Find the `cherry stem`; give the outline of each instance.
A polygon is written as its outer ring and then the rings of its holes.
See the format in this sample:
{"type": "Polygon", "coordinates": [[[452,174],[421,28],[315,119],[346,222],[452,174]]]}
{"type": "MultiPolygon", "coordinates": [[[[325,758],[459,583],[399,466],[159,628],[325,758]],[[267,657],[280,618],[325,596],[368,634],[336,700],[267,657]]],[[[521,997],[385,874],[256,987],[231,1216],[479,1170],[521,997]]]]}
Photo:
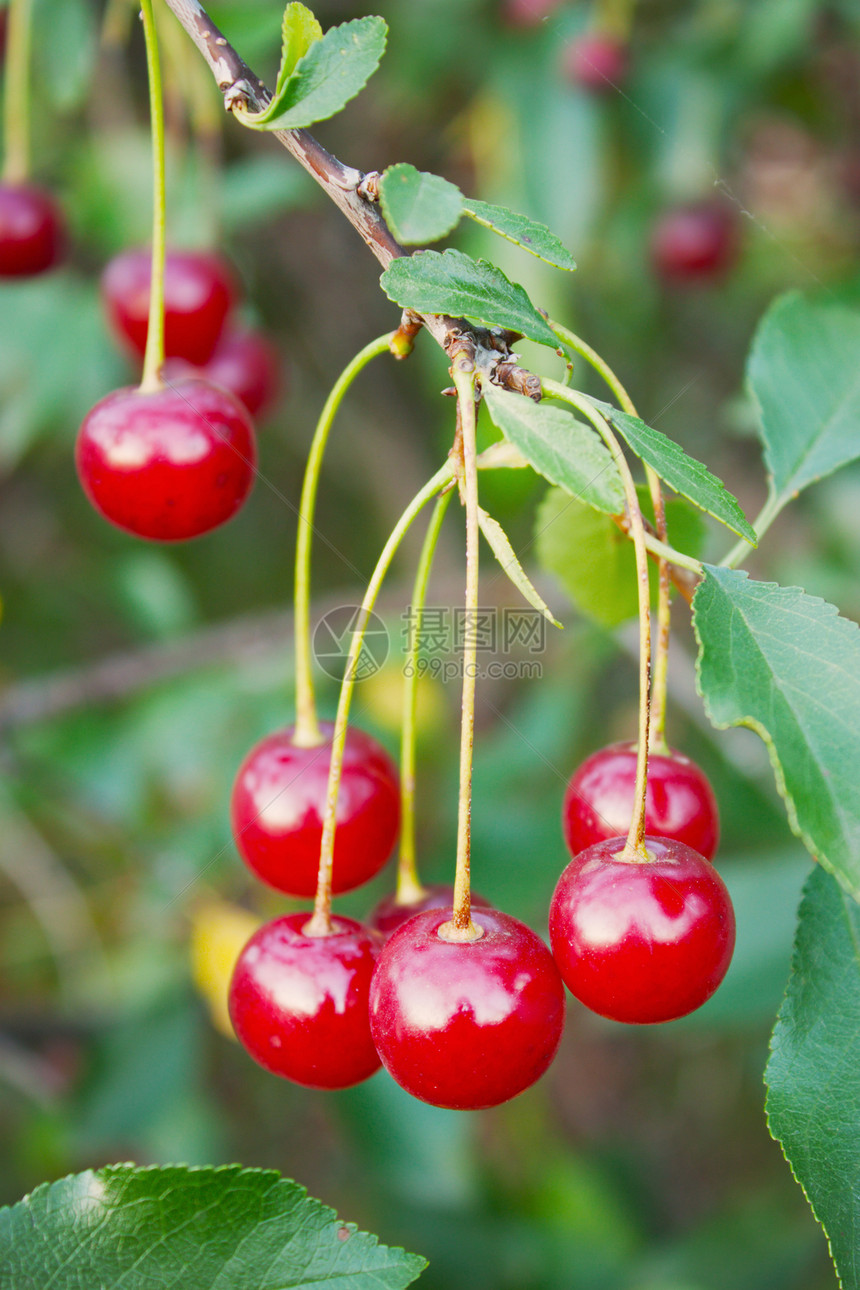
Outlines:
{"type": "Polygon", "coordinates": [[[341,374],[329,394],[317,423],[307,459],[301,492],[295,561],[294,615],[295,684],[297,713],[293,741],[298,746],[306,747],[317,746],[323,742],[316,711],[312,665],[310,606],[311,552],[317,491],[322,464],[331,426],[344,397],[357,376],[373,358],[388,351],[392,335],[388,333],[367,345],[355,356],[341,374]]]}
{"type": "Polygon", "coordinates": [[[646,795],[649,748],[651,649],[650,596],[648,557],[645,529],[633,476],[617,439],[607,421],[587,397],[557,382],[545,379],[542,383],[545,393],[569,403],[590,421],[606,444],[619,470],[623,483],[636,559],[639,613],[640,653],[640,686],[637,766],[633,814],[626,843],[621,854],[622,858],[633,861],[648,860],[648,854],[644,844],[646,795]]]}
{"type": "MultiPolygon", "coordinates": [[[[653,675],[651,692],[650,751],[662,753],[666,751],[665,729],[668,673],[668,658],[671,624],[671,578],[669,564],[665,556],[659,555],[658,563],[657,643],[653,658],[653,675]]],[[[603,379],[614,395],[621,409],[630,415],[638,417],[638,413],[628,392],[611,367],[588,343],[564,326],[554,323],[550,324],[568,346],[584,358],[603,379]]],[[[647,463],[643,463],[654,512],[657,537],[664,544],[667,540],[665,504],[659,475],[647,463]]]]}
{"type": "Polygon", "coordinates": [[[454,359],[451,372],[457,392],[457,443],[461,448],[460,481],[466,512],[466,580],[464,625],[460,763],[456,861],[452,918],[438,929],[438,936],[449,941],[475,941],[483,932],[471,919],[470,869],[471,847],[471,811],[477,658],[476,622],[479,596],[479,525],[475,390],[476,378],[474,363],[468,354],[459,354],[454,359]]]}
{"type": "MultiPolygon", "coordinates": [[[[759,541],[765,534],[792,496],[779,498],[774,491],[770,491],[765,503],[752,525],[759,541]]],[[[755,549],[752,544],[745,539],[741,538],[724,558],[721,563],[724,567],[733,568],[755,549]]]]}
{"type": "Polygon", "coordinates": [[[454,464],[448,460],[412,500],[401,516],[385,545],[366,589],[357,622],[353,631],[340,693],[332,738],[332,748],[322,835],[317,889],[312,917],[304,927],[304,933],[309,936],[326,936],[332,934],[331,911],[331,888],[337,805],[348,726],[349,711],[367,624],[385,576],[403,537],[423,507],[451,481],[455,472],[454,464]]]}
{"type": "Polygon", "coordinates": [[[153,228],[148,327],[140,391],[145,394],[162,389],[161,369],[164,362],[164,291],[166,228],[165,128],[161,71],[156,27],[151,0],[141,0],[141,13],[144,31],[149,88],[153,171],[153,228]]]}
{"type": "Polygon", "coordinates": [[[2,176],[3,182],[15,185],[25,183],[30,173],[30,82],[29,69],[31,49],[32,17],[32,0],[10,0],[8,11],[7,48],[5,58],[3,107],[4,129],[4,162],[2,176]]]}
{"type": "Polygon", "coordinates": [[[423,615],[429,578],[440,532],[452,494],[450,489],[438,498],[426,533],[415,578],[410,607],[408,648],[404,672],[400,764],[401,828],[397,882],[395,902],[402,905],[415,904],[427,894],[419,879],[416,858],[415,814],[416,756],[416,716],[423,615]]]}

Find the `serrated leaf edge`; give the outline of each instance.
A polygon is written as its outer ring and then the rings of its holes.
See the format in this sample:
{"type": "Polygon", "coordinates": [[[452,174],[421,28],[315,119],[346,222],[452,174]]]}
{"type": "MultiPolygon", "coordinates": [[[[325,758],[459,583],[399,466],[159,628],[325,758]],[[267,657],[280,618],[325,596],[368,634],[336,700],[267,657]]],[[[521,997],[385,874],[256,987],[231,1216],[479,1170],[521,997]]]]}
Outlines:
{"type": "MultiPolygon", "coordinates": [[[[500,237],[560,271],[573,272],[577,267],[573,257],[557,236],[548,226],[539,221],[534,220],[530,221],[535,227],[555,238],[570,257],[571,265],[560,264],[508,233],[486,218],[479,215],[468,205],[470,198],[464,198],[464,205],[463,214],[481,226],[490,230],[500,237]]],[[[488,206],[494,203],[483,203],[488,206]]]]}
{"type": "Polygon", "coordinates": [[[277,1170],[246,1166],[236,1163],[217,1165],[191,1165],[178,1163],[139,1165],[129,1161],[111,1163],[98,1169],[88,1169],[43,1182],[12,1204],[0,1206],[0,1216],[22,1205],[29,1207],[34,1199],[55,1187],[84,1178],[97,1179],[101,1176],[131,1172],[136,1175],[149,1174],[164,1174],[176,1171],[186,1174],[232,1175],[235,1179],[252,1175],[258,1178],[271,1180],[272,1185],[285,1184],[296,1191],[298,1200],[310,1200],[342,1228],[347,1229],[351,1234],[366,1237],[377,1249],[381,1244],[384,1249],[421,1265],[416,1271],[413,1282],[429,1263],[424,1257],[405,1250],[402,1246],[387,1245],[378,1235],[358,1228],[357,1224],[340,1219],[335,1209],[316,1197],[310,1196],[305,1186],[283,1175],[277,1170]]]}
{"type": "MultiPolygon", "coordinates": [[[[380,203],[385,220],[396,239],[404,245],[416,245],[406,240],[398,229],[396,221],[391,216],[388,204],[385,195],[384,182],[386,175],[402,166],[408,167],[416,172],[420,176],[428,176],[434,179],[440,179],[458,192],[463,200],[463,195],[457,186],[443,176],[436,175],[432,172],[420,171],[410,163],[400,162],[386,168],[380,181],[379,191],[380,203]]],[[[423,241],[436,241],[449,235],[457,227],[466,211],[462,209],[451,224],[433,237],[423,241]]]]}
{"type": "MultiPolygon", "coordinates": [[[[800,825],[795,801],[787,787],[784,773],[773,738],[765,726],[754,718],[747,716],[736,721],[722,722],[715,719],[709,702],[702,688],[701,671],[704,647],[700,636],[696,614],[696,602],[705,584],[703,580],[696,589],[692,603],[692,622],[698,650],[695,666],[696,688],[710,722],[715,729],[746,728],[756,733],[765,745],[774,775],[777,791],[785,804],[789,825],[792,831],[803,843],[816,863],[820,864],[854,900],[860,903],[860,886],[853,887],[837,870],[829,859],[821,853],[809,835],[800,825]]],[[[836,607],[819,597],[810,596],[801,587],[787,587],[771,582],[756,582],[759,587],[798,592],[812,602],[830,611],[830,616],[840,618],[860,633],[860,627],[840,614],[836,607]]],[[[719,572],[721,567],[704,564],[703,569],[719,572]]],[[[746,571],[731,571],[752,582],[746,571]]]]}
{"type": "MultiPolygon", "coordinates": [[[[792,953],[789,975],[768,1044],[768,1058],[763,1075],[763,1081],[766,1089],[765,1110],[765,1122],[769,1135],[778,1146],[792,1176],[801,1190],[813,1216],[823,1233],[836,1276],[839,1290],[844,1290],[844,1284],[834,1252],[831,1237],[827,1227],[819,1215],[803,1181],[798,1175],[782,1140],[774,1130],[771,1119],[771,1087],[768,1081],[768,1072],[774,1052],[774,1038],[788,1000],[788,994],[792,981],[800,969],[800,954],[798,942],[798,932],[796,932],[792,953]]],[[[808,888],[812,874],[805,881],[798,911],[798,931],[804,907],[808,900],[808,888]]],[[[844,901],[845,895],[844,890],[840,889],[840,896],[844,901]]]]}

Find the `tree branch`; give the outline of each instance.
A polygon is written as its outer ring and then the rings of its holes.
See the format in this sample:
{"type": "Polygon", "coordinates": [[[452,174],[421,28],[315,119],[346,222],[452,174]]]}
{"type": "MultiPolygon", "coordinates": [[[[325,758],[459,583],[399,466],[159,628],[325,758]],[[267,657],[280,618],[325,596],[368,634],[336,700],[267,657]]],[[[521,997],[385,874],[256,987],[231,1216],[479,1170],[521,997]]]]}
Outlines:
{"type": "MultiPolygon", "coordinates": [[[[370,198],[376,187],[363,172],[345,165],[330,153],[305,129],[271,132],[274,138],[307,170],[361,236],[384,269],[395,259],[409,254],[392,235],[377,204],[370,198]]],[[[259,112],[271,101],[271,92],[239,55],[197,0],[164,0],[167,5],[202,54],[222,94],[227,111],[239,106],[259,112]]],[[[405,357],[411,347],[415,323],[419,320],[446,353],[464,331],[474,336],[476,345],[476,365],[491,381],[511,390],[533,393],[538,378],[512,361],[509,336],[448,316],[408,312],[412,334],[393,349],[396,357],[405,357]]]]}

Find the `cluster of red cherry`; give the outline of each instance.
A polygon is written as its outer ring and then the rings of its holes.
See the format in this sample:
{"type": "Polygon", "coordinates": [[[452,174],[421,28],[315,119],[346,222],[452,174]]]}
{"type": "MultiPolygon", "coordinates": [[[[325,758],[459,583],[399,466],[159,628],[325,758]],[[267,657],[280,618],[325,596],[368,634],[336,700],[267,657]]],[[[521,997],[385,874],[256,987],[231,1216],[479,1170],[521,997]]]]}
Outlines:
{"type": "MultiPolygon", "coordinates": [[[[231,982],[229,1004],[234,1030],[249,1054],[268,1071],[310,1087],[333,1089],[358,1083],[383,1065],[405,1090],[428,1103],[456,1109],[478,1109],[502,1103],[530,1086],[549,1067],[560,1041],[564,1017],[564,985],[591,1010],[623,1022],[661,1022],[687,1014],[711,996],[727,971],[734,944],[734,918],[729,894],[711,862],[719,832],[716,801],[705,775],[689,759],[671,751],[651,755],[646,805],[647,861],[630,862],[622,851],[633,808],[636,749],[615,744],[592,755],[572,777],[564,801],[564,833],[573,858],[558,881],[550,909],[551,950],[524,924],[475,897],[472,908],[474,939],[448,939],[453,895],[451,887],[432,887],[407,904],[388,896],[363,924],[334,916],[330,936],[309,935],[307,913],[290,913],[261,926],[241,952],[231,982]]],[[[293,896],[314,893],[331,752],[331,727],[324,728],[323,743],[296,745],[292,728],[267,737],[250,752],[235,779],[231,811],[233,835],[243,860],[266,884],[293,896]]],[[[384,866],[398,834],[399,808],[397,773],[385,751],[365,733],[349,729],[338,805],[332,889],[346,892],[371,878],[384,866]]]]}
{"type": "MultiPolygon", "coordinates": [[[[76,452],[77,471],[89,500],[106,519],[126,531],[151,540],[178,541],[206,534],[232,517],[250,492],[257,463],[253,416],[272,404],[280,379],[277,354],[262,334],[231,322],[237,292],[229,269],[215,253],[173,250],[166,255],[164,278],[164,336],[166,360],[153,387],[125,387],[108,394],[89,412],[80,429],[76,452]]],[[[102,279],[102,297],[111,328],[133,358],[144,358],[147,343],[151,280],[151,252],[142,249],[125,252],[109,262],[102,279]]]]}

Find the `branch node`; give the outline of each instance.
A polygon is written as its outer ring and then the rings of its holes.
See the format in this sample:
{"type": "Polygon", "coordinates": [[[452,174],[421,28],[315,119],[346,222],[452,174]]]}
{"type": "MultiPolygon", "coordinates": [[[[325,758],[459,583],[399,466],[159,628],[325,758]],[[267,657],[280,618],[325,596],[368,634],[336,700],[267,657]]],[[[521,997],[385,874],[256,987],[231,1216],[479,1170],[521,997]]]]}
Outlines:
{"type": "Polygon", "coordinates": [[[542,397],[541,379],[535,374],[512,360],[507,360],[497,364],[492,374],[492,382],[504,388],[526,396],[536,402],[540,402],[542,397]]]}
{"type": "Polygon", "coordinates": [[[245,78],[240,78],[230,83],[219,86],[224,96],[224,107],[229,113],[237,108],[247,110],[256,97],[254,89],[249,81],[245,78]]]}
{"type": "Polygon", "coordinates": [[[390,343],[390,349],[394,357],[399,360],[406,358],[412,353],[416,337],[424,325],[423,320],[420,315],[407,307],[402,313],[400,325],[392,337],[390,343]]]}
{"type": "Polygon", "coordinates": [[[359,196],[367,201],[375,203],[379,201],[379,185],[381,177],[379,171],[372,171],[363,175],[356,187],[356,191],[359,196]]]}

